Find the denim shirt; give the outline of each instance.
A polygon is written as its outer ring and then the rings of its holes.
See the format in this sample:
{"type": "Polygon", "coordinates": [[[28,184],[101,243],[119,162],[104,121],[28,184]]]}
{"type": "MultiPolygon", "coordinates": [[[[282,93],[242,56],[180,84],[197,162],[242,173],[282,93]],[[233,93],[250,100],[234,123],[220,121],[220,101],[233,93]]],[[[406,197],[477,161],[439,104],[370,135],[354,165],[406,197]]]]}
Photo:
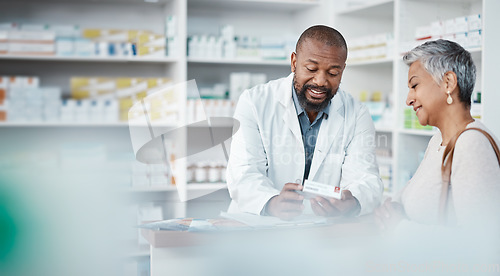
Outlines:
{"type": "Polygon", "coordinates": [[[292,84],[292,94],[301,130],[304,147],[305,155],[305,167],[303,180],[307,179],[309,174],[314,152],[317,138],[319,131],[323,118],[327,119],[329,115],[328,113],[330,105],[330,101],[324,109],[320,111],[313,122],[311,124],[307,114],[302,107],[301,107],[297,97],[295,89],[292,84]]]}

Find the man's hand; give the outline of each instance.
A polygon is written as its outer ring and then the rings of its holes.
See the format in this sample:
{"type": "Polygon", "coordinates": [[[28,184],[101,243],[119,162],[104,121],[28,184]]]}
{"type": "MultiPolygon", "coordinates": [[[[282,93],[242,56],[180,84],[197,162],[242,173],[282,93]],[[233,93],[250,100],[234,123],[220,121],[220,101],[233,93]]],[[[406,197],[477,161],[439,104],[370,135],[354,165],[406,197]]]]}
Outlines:
{"type": "Polygon", "coordinates": [[[358,200],[354,197],[349,190],[342,190],[342,200],[331,198],[326,198],[318,196],[310,200],[312,209],[316,215],[332,217],[333,216],[340,216],[342,215],[347,216],[357,214],[359,213],[360,207],[358,200]]]}
{"type": "Polygon", "coordinates": [[[374,211],[375,217],[375,221],[379,226],[382,230],[393,231],[396,227],[402,220],[406,218],[406,215],[403,206],[397,202],[391,201],[391,198],[388,198],[385,202],[374,211]]]}
{"type": "Polygon", "coordinates": [[[269,200],[266,206],[267,213],[272,216],[274,216],[284,220],[289,220],[301,214],[304,208],[303,201],[304,197],[296,192],[302,190],[302,185],[294,183],[286,183],[283,188],[279,195],[275,196],[269,200]]]}

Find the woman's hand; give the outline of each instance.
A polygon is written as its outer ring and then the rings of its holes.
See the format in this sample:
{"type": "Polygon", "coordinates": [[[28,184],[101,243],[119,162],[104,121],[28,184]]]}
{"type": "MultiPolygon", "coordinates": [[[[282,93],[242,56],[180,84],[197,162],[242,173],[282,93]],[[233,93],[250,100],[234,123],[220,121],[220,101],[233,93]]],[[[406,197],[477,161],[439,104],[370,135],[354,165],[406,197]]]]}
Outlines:
{"type": "Polygon", "coordinates": [[[389,197],[385,202],[374,211],[375,217],[375,221],[382,230],[389,231],[393,231],[396,227],[402,220],[407,218],[403,207],[400,203],[393,201],[389,197]]]}

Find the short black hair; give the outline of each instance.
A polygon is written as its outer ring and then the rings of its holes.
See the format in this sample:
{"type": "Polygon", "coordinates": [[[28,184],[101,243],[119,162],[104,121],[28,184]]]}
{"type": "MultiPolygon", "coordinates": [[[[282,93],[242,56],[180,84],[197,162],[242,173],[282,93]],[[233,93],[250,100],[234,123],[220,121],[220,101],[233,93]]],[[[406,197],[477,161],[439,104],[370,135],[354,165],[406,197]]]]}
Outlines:
{"type": "Polygon", "coordinates": [[[347,56],[347,44],[344,38],[340,32],[333,28],[323,25],[316,25],[310,27],[303,32],[299,38],[297,42],[295,52],[298,53],[303,43],[306,39],[313,39],[321,42],[329,46],[333,46],[341,48],[345,50],[347,56]]]}

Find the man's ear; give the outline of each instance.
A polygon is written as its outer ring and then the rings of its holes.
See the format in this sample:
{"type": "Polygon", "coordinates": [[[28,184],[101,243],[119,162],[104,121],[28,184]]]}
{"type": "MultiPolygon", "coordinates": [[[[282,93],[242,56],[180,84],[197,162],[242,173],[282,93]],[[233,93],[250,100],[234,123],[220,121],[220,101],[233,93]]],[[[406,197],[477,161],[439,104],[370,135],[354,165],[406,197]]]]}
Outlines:
{"type": "Polygon", "coordinates": [[[445,87],[446,91],[452,91],[456,89],[457,85],[457,77],[455,73],[451,71],[449,71],[445,73],[443,77],[444,89],[445,87]]]}
{"type": "Polygon", "coordinates": [[[291,70],[294,74],[296,69],[296,64],[297,60],[296,53],[294,52],[292,52],[291,57],[291,70]]]}

